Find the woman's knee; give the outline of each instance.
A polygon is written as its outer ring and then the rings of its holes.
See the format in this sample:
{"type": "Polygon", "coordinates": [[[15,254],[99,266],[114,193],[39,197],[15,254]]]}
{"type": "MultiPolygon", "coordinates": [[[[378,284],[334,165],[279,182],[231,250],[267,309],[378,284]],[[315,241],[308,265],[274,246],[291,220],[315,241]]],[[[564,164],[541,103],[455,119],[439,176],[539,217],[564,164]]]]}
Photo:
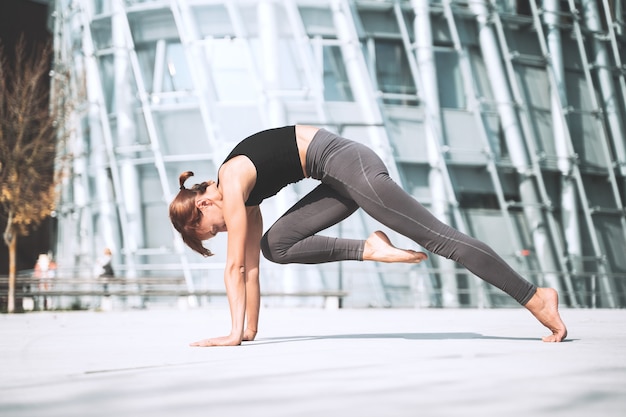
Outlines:
{"type": "Polygon", "coordinates": [[[261,250],[262,253],[265,258],[271,261],[272,261],[272,256],[271,249],[269,241],[268,234],[267,233],[262,236],[260,244],[261,250]]]}
{"type": "Polygon", "coordinates": [[[264,257],[268,260],[272,262],[280,264],[284,264],[289,263],[286,255],[286,251],[280,249],[281,245],[270,237],[270,229],[262,236],[261,241],[261,251],[264,257]]]}

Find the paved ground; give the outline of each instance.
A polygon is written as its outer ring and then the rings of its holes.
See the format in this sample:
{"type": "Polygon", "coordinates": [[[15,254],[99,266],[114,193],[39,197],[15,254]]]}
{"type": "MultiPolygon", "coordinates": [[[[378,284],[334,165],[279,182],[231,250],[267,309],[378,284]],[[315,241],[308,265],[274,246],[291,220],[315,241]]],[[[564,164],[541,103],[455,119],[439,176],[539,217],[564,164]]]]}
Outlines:
{"type": "Polygon", "coordinates": [[[329,417],[461,416],[626,416],[626,310],[565,310],[561,313],[570,327],[571,341],[555,345],[538,341],[544,330],[524,309],[476,310],[325,310],[272,308],[263,310],[259,340],[232,348],[189,348],[187,342],[228,332],[229,320],[227,309],[99,312],[33,313],[0,317],[0,417],[91,416],[213,416],[329,417]]]}

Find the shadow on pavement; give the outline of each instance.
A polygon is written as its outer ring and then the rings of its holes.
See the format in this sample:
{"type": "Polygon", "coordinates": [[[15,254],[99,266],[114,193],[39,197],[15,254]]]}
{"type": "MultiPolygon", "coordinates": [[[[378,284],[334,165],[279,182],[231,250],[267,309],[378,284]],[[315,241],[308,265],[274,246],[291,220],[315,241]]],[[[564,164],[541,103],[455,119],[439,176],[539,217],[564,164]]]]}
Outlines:
{"type": "MultiPolygon", "coordinates": [[[[492,340],[532,341],[541,341],[541,338],[487,336],[478,333],[466,332],[444,332],[440,333],[374,333],[354,334],[332,335],[319,335],[284,337],[261,338],[251,342],[244,342],[244,344],[260,344],[281,343],[305,341],[315,340],[338,339],[395,339],[418,340],[467,340],[471,339],[492,340]]],[[[564,342],[572,341],[568,339],[564,342]]]]}

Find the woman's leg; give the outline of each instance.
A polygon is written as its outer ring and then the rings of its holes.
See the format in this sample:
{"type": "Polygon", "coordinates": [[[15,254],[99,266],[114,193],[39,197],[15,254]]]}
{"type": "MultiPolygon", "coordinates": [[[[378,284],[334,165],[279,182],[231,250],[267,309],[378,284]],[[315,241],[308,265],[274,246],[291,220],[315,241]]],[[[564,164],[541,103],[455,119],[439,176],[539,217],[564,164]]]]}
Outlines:
{"type": "Polygon", "coordinates": [[[264,255],[270,261],[283,264],[290,263],[313,264],[344,260],[362,260],[364,242],[359,240],[336,238],[317,235],[317,233],[340,222],[353,213],[359,207],[355,202],[342,196],[326,185],[321,184],[299,201],[274,223],[261,239],[261,248],[264,255]]]}
{"type": "Polygon", "coordinates": [[[358,208],[355,202],[340,195],[327,185],[322,184],[297,203],[271,226],[261,240],[261,248],[264,255],[270,261],[283,264],[292,263],[319,264],[319,263],[348,260],[371,260],[381,262],[393,262],[418,263],[428,258],[424,253],[394,247],[384,233],[380,231],[373,232],[366,241],[322,236],[317,233],[342,221],[358,208]]]}
{"type": "Polygon", "coordinates": [[[323,167],[320,179],[346,198],[353,200],[371,216],[389,228],[410,238],[429,251],[460,263],[479,277],[507,293],[520,303],[525,305],[535,293],[537,288],[514,271],[494,250],[484,243],[464,234],[440,221],[391,179],[384,164],[372,150],[361,144],[338,138],[339,142],[327,147],[333,150],[323,157],[323,167]]]}

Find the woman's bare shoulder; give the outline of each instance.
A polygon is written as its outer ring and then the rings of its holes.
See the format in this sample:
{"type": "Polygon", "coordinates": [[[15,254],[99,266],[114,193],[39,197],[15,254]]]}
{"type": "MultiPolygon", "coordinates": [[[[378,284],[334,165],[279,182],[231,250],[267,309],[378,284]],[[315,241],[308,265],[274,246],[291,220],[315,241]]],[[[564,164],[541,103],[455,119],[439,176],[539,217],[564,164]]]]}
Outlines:
{"type": "Polygon", "coordinates": [[[218,173],[220,187],[223,194],[230,194],[229,191],[233,191],[239,193],[239,189],[245,200],[253,188],[256,182],[257,173],[256,168],[250,159],[242,154],[231,159],[222,165],[218,173]]]}
{"type": "Polygon", "coordinates": [[[237,181],[244,178],[252,176],[256,179],[256,168],[252,161],[246,155],[238,155],[224,163],[220,168],[218,174],[220,181],[237,181]]]}

